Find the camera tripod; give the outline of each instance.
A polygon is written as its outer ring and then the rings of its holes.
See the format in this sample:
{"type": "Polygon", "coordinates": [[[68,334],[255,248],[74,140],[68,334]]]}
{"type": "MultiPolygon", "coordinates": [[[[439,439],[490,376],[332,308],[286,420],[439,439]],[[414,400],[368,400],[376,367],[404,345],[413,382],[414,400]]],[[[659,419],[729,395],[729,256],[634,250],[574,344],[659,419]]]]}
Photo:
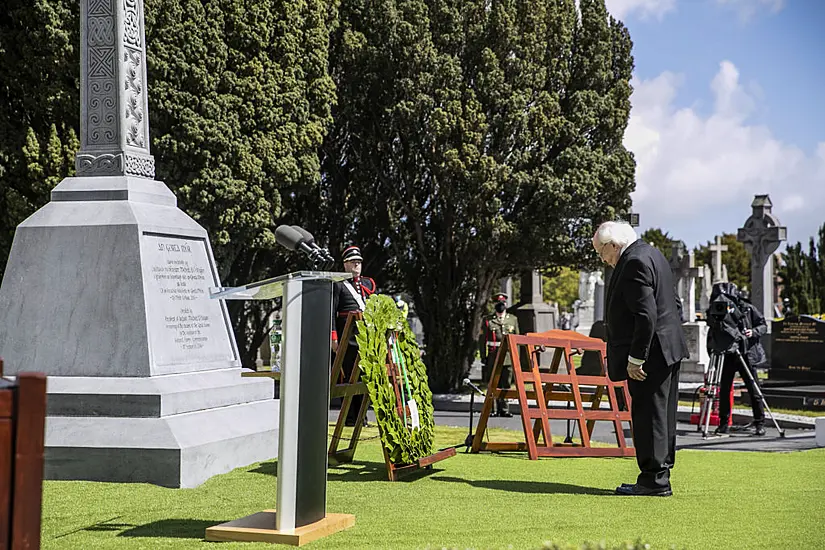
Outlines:
{"type": "Polygon", "coordinates": [[[742,367],[741,371],[744,376],[748,377],[756,395],[751,395],[751,399],[758,399],[761,403],[779,433],[780,437],[785,437],[785,432],[778,424],[765,399],[761,389],[754,377],[752,372],[737,348],[732,352],[725,353],[712,351],[707,376],[707,386],[706,397],[700,410],[699,427],[704,439],[708,437],[710,420],[715,404],[720,400],[721,382],[725,355],[735,356],[742,367]]]}

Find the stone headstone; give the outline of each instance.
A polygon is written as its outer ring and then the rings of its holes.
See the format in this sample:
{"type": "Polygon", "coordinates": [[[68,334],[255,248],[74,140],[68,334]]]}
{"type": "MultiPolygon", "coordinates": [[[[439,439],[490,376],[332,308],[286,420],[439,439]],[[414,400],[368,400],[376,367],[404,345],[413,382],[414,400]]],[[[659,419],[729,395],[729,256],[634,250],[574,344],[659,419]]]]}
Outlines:
{"type": "Polygon", "coordinates": [[[124,482],[148,482],[173,487],[195,487],[212,476],[277,455],[278,409],[271,380],[242,379],[238,352],[225,304],[209,298],[209,288],[221,286],[207,232],[177,207],[176,198],[163,182],[154,180],[154,160],[150,153],[143,9],[141,0],[80,0],[81,118],[81,148],[76,157],[77,176],[64,179],[51,193],[51,201],[18,226],[0,290],[0,354],[6,362],[7,374],[38,370],[48,375],[48,411],[45,474],[47,478],[124,482]]]}
{"type": "Polygon", "coordinates": [[[714,284],[720,282],[727,282],[727,277],[726,268],[723,272],[722,256],[722,252],[727,251],[729,246],[722,244],[721,237],[717,235],[715,238],[715,243],[709,246],[712,255],[713,273],[713,278],[712,283],[714,284]]]}
{"type": "Polygon", "coordinates": [[[771,352],[769,378],[781,380],[792,380],[819,383],[825,382],[825,321],[805,315],[787,317],[781,320],[774,321],[771,336],[771,352]]]}
{"type": "Polygon", "coordinates": [[[773,263],[771,258],[781,242],[787,240],[787,232],[785,227],[781,227],[779,221],[772,212],[772,203],[767,195],[756,195],[752,203],[752,214],[746,221],[743,227],[738,230],[737,240],[743,243],[751,256],[751,301],[756,308],[767,317],[769,331],[771,327],[771,313],[774,309],[773,298],[774,294],[773,263]]]}
{"type": "Polygon", "coordinates": [[[708,327],[705,322],[689,322],[682,325],[690,356],[681,362],[680,377],[680,382],[703,382],[706,371],[709,364],[709,355],[707,351],[707,337],[708,327]]]}
{"type": "Polygon", "coordinates": [[[578,319],[578,324],[576,331],[582,334],[588,335],[594,322],[598,319],[595,318],[595,295],[598,288],[604,288],[601,272],[597,271],[588,272],[582,271],[579,278],[579,302],[576,306],[576,315],[578,319]]]}
{"type": "Polygon", "coordinates": [[[700,292],[699,307],[703,315],[705,315],[710,306],[710,297],[712,293],[712,272],[710,266],[706,265],[702,265],[702,287],[700,292]]]}
{"type": "MultiPolygon", "coordinates": [[[[557,328],[558,322],[558,310],[556,305],[552,305],[543,301],[541,273],[537,270],[522,272],[519,305],[514,312],[518,320],[520,330],[523,335],[529,332],[540,333],[557,328]]],[[[539,354],[540,367],[549,364],[552,358],[546,356],[549,354],[539,354]]],[[[523,360],[527,361],[526,350],[523,360]]]]}

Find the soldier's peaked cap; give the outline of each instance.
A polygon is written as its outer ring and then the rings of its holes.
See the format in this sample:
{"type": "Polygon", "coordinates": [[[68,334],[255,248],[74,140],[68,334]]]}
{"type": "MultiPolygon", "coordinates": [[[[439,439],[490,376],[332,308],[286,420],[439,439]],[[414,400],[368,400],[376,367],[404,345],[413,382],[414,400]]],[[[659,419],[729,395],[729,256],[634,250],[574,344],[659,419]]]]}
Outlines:
{"type": "Polygon", "coordinates": [[[363,261],[363,260],[359,246],[349,246],[343,251],[342,258],[342,262],[355,261],[363,261]]]}
{"type": "Polygon", "coordinates": [[[493,295],[492,300],[498,302],[506,302],[508,297],[507,294],[503,293],[497,293],[493,295]]]}

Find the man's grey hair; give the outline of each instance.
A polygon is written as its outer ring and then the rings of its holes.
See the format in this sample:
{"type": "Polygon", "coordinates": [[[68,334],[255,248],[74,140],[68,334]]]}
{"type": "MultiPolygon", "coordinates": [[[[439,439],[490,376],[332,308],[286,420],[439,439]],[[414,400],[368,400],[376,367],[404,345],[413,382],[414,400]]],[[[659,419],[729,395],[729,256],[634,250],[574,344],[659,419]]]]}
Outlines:
{"type": "Polygon", "coordinates": [[[608,221],[600,225],[594,236],[594,240],[600,247],[612,243],[620,247],[623,247],[631,243],[636,241],[638,237],[634,229],[630,224],[623,222],[608,221]]]}

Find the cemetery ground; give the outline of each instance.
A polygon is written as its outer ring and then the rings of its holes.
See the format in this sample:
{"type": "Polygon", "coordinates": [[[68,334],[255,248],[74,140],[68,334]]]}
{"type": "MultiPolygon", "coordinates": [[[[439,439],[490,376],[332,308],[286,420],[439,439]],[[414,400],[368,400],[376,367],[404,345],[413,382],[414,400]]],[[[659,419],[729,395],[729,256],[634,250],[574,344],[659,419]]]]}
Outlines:
{"type": "MultiPolygon", "coordinates": [[[[618,497],[612,491],[621,482],[633,482],[637,471],[634,459],[607,458],[527,460],[526,453],[466,455],[461,448],[457,456],[436,464],[433,470],[388,483],[375,426],[364,429],[354,463],[329,469],[327,511],[356,514],[355,527],[309,544],[309,549],[540,548],[549,540],[563,548],[579,548],[586,543],[606,542],[605,548],[640,540],[655,549],[672,547],[690,549],[825,548],[825,524],[822,520],[822,503],[825,498],[825,449],[785,453],[732,452],[680,450],[673,476],[674,497],[618,497]]],[[[268,544],[210,543],[203,541],[205,528],[275,506],[276,461],[268,461],[215,477],[196,489],[168,489],[150,485],[54,481],[44,483],[42,548],[46,549],[273,548],[268,544]]],[[[436,428],[436,448],[462,443],[467,428],[436,428]]],[[[522,434],[510,430],[490,429],[491,440],[513,440],[522,434]]]]}

